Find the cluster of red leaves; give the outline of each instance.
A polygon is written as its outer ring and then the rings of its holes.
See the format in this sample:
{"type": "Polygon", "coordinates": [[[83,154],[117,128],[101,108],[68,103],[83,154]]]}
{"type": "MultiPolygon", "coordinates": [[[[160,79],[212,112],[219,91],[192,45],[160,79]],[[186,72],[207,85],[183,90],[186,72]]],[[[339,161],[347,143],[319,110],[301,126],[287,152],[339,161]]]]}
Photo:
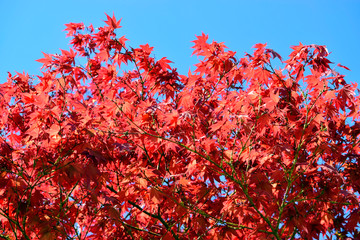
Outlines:
{"type": "Polygon", "coordinates": [[[320,234],[358,237],[360,176],[359,117],[360,101],[354,84],[347,84],[343,76],[331,69],[327,50],[324,46],[300,45],[295,47],[281,69],[275,70],[270,61],[281,56],[261,43],[256,45],[254,53],[239,59],[220,42],[207,43],[208,37],[204,34],[195,40],[194,54],[200,57],[196,70],[187,76],[179,75],[166,58],[157,60],[151,56],[153,48],[148,45],[132,48],[127,46],[125,37],[116,38],[115,29],[120,27],[120,20],[107,16],[106,26],[96,29],[77,23],[66,24],[72,47],[69,51],[62,50],[60,55],[44,54],[42,76],[30,77],[26,74],[9,75],[8,81],[0,86],[0,236],[9,239],[274,239],[318,239],[320,234]]]}

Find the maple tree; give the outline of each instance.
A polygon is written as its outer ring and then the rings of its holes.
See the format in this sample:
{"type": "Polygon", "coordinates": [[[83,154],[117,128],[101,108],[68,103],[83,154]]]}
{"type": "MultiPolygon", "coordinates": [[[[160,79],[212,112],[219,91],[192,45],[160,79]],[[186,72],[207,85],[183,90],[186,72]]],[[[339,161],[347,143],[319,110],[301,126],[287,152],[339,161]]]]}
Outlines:
{"type": "Polygon", "coordinates": [[[60,54],[46,54],[37,61],[43,64],[41,76],[32,77],[24,73],[9,74],[8,81],[0,85],[0,236],[4,239],[297,239],[328,238],[359,238],[360,142],[359,106],[360,102],[356,84],[348,84],[342,75],[334,70],[328,58],[329,53],[323,45],[296,45],[286,61],[264,44],[257,44],[253,53],[239,59],[221,43],[208,41],[208,36],[203,34],[194,41],[194,54],[200,58],[195,71],[181,76],[167,58],[156,59],[151,55],[153,48],[147,44],[134,48],[128,47],[125,36],[117,37],[115,33],[121,22],[114,17],[107,16],[106,25],[97,29],[80,23],[66,24],[67,36],[71,38],[71,49],[60,54]],[[276,69],[272,63],[274,58],[280,59],[283,68],[276,69]]]}

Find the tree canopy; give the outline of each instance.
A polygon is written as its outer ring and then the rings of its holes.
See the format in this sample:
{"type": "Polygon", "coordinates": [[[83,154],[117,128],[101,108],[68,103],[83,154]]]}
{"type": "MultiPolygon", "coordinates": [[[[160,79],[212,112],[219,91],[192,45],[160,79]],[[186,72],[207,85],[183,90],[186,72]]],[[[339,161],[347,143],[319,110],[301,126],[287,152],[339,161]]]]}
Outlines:
{"type": "Polygon", "coordinates": [[[193,54],[200,59],[194,71],[182,76],[167,58],[156,59],[152,54],[153,48],[147,44],[134,48],[127,45],[127,39],[116,35],[121,21],[107,15],[104,27],[96,28],[79,23],[65,24],[71,46],[70,50],[61,50],[61,54],[44,54],[44,58],[37,60],[43,64],[41,76],[30,76],[25,73],[9,74],[7,82],[0,85],[0,236],[5,239],[304,239],[319,238],[321,233],[326,239],[351,237],[359,239],[360,142],[359,95],[356,84],[347,82],[337,69],[348,70],[345,66],[332,64],[328,57],[329,53],[325,46],[298,44],[286,60],[264,44],[255,44],[253,53],[239,58],[222,43],[210,42],[205,34],[195,37],[193,54]],[[275,68],[274,59],[281,64],[275,68]]]}

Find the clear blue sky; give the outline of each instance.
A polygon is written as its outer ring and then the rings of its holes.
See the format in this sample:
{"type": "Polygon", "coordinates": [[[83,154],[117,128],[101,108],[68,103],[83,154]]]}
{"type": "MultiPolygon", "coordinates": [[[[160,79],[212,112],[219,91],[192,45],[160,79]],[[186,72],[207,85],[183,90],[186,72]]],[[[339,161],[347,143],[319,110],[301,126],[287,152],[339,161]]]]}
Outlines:
{"type": "Polygon", "coordinates": [[[196,57],[191,57],[191,42],[195,37],[203,32],[209,35],[210,40],[223,42],[241,58],[245,52],[252,52],[252,46],[258,43],[265,43],[286,58],[290,51],[290,46],[300,43],[326,45],[331,53],[330,59],[334,62],[340,63],[350,68],[350,72],[341,70],[346,76],[347,81],[360,83],[360,1],[330,1],[286,0],[282,1],[270,0],[266,1],[256,0],[243,1],[239,0],[183,0],[179,1],[169,0],[109,0],[95,1],[91,0],[33,1],[26,0],[14,1],[0,0],[0,17],[1,21],[0,40],[0,83],[5,81],[8,72],[24,71],[32,75],[39,74],[41,64],[35,61],[43,56],[41,51],[48,53],[58,53],[62,49],[69,49],[68,41],[63,30],[65,23],[76,22],[93,23],[94,27],[102,26],[106,13],[110,14],[115,13],[116,18],[122,18],[122,28],[117,32],[128,37],[130,46],[148,43],[155,47],[155,55],[157,59],[165,56],[174,62],[173,66],[178,68],[182,74],[186,74],[188,70],[196,61],[196,57]]]}

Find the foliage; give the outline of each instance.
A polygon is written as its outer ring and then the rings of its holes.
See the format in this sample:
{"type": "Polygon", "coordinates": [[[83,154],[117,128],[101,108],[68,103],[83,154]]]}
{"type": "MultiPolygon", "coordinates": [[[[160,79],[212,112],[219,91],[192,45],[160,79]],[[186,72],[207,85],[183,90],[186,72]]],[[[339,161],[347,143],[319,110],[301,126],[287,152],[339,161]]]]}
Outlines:
{"type": "Polygon", "coordinates": [[[146,44],[135,48],[127,46],[125,37],[116,37],[115,29],[120,28],[120,20],[107,16],[106,25],[97,29],[80,23],[65,24],[72,46],[69,51],[62,50],[60,54],[44,54],[44,58],[38,60],[43,66],[42,76],[32,77],[24,73],[9,74],[8,81],[0,86],[0,195],[0,235],[8,239],[273,239],[313,239],[325,233],[330,238],[358,237],[360,175],[359,148],[359,98],[355,84],[348,84],[341,75],[330,66],[327,49],[321,45],[301,45],[292,47],[293,51],[286,62],[274,51],[261,44],[255,45],[255,52],[239,59],[220,42],[207,43],[208,37],[203,34],[194,41],[194,54],[200,58],[195,71],[183,76],[168,64],[172,62],[165,58],[157,60],[151,56],[153,48],[146,44]],[[283,68],[275,69],[272,64],[274,57],[282,61],[283,68]]]}

